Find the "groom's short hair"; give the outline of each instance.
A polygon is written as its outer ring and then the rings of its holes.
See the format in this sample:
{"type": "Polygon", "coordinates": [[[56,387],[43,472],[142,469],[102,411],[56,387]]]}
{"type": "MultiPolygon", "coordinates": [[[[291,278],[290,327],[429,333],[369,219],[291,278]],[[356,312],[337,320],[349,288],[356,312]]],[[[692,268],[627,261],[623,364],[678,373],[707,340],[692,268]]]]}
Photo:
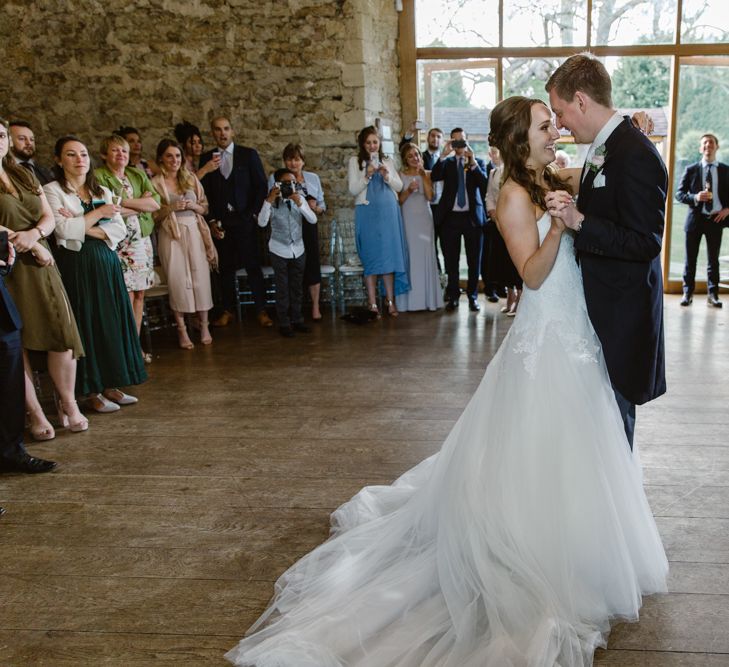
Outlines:
{"type": "Polygon", "coordinates": [[[578,91],[586,93],[589,97],[602,106],[612,108],[611,79],[604,65],[594,56],[588,53],[583,53],[569,57],[550,77],[546,84],[545,88],[548,93],[553,89],[561,99],[571,102],[578,91]]]}

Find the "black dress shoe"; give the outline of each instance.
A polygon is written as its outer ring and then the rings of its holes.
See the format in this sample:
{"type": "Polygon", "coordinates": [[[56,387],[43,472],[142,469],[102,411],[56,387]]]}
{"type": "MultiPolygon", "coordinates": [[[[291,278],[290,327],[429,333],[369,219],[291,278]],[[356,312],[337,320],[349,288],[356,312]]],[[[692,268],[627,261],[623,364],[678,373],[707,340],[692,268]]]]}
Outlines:
{"type": "Polygon", "coordinates": [[[491,293],[485,296],[488,302],[492,303],[496,303],[500,300],[499,299],[498,295],[495,293],[491,293]]]}
{"type": "Polygon", "coordinates": [[[32,474],[49,472],[53,470],[57,467],[57,463],[53,461],[33,457],[26,453],[20,455],[11,459],[4,459],[0,460],[0,472],[15,472],[28,473],[32,474]]]}
{"type": "Polygon", "coordinates": [[[469,306],[469,310],[472,312],[476,312],[480,311],[480,307],[476,299],[469,298],[468,300],[469,306]]]}
{"type": "Polygon", "coordinates": [[[293,328],[290,326],[283,326],[279,328],[279,332],[281,336],[285,337],[290,338],[295,336],[293,328]]]}
{"type": "Polygon", "coordinates": [[[680,301],[680,305],[685,307],[691,305],[692,301],[692,294],[689,292],[685,292],[684,291],[682,300],[680,301]]]}
{"type": "Polygon", "coordinates": [[[6,512],[5,508],[1,507],[0,508],[0,516],[2,516],[6,512]]]}
{"type": "Polygon", "coordinates": [[[291,326],[295,332],[304,333],[309,333],[311,332],[311,328],[300,321],[299,323],[295,323],[291,326]]]}
{"type": "Polygon", "coordinates": [[[454,300],[450,299],[446,304],[445,309],[447,312],[451,312],[455,311],[458,307],[458,300],[454,300]]]}
{"type": "Polygon", "coordinates": [[[709,294],[707,300],[707,304],[709,307],[722,308],[723,306],[722,302],[719,300],[718,295],[714,294],[709,294]]]}

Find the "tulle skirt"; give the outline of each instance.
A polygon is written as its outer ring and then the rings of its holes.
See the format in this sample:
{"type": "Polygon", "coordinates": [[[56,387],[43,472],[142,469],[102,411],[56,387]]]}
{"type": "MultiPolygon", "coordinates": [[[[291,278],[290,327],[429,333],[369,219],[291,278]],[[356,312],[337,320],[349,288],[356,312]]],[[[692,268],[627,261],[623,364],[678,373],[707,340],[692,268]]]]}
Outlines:
{"type": "Polygon", "coordinates": [[[406,473],[391,486],[366,487],[332,515],[332,537],[280,576],[271,606],[241,642],[225,656],[234,664],[268,667],[589,667],[596,647],[605,645],[612,619],[636,620],[643,595],[666,590],[667,560],[644,492],[638,455],[630,451],[597,340],[586,316],[580,326],[594,345],[575,348],[558,323],[546,324],[538,341],[521,338],[513,328],[492,361],[478,389],[439,452],[406,473]]]}

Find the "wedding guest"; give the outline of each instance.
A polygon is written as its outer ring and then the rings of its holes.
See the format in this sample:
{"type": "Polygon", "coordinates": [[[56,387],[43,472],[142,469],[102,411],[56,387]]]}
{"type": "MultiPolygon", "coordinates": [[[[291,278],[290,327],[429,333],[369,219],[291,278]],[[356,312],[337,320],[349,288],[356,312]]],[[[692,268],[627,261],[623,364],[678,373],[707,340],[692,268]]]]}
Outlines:
{"type": "Polygon", "coordinates": [[[729,212],[729,166],[716,160],[719,143],[718,138],[712,134],[704,134],[700,139],[701,161],[687,165],[675,198],[689,207],[684,227],[685,235],[685,264],[683,278],[683,297],[680,303],[683,307],[691,305],[695,286],[695,278],[697,259],[702,236],[706,238],[707,258],[708,256],[707,279],[708,294],[707,303],[710,307],[722,308],[722,303],[719,299],[720,268],[719,257],[723,228],[729,212]]]}
{"type": "MultiPolygon", "coordinates": [[[[483,240],[481,266],[481,275],[484,287],[484,294],[487,301],[493,303],[498,303],[500,295],[504,293],[504,288],[495,281],[492,276],[491,263],[491,251],[496,223],[491,218],[487,207],[486,218],[483,230],[483,240]]],[[[489,159],[485,164],[485,172],[487,176],[487,181],[486,188],[481,188],[482,198],[485,206],[488,187],[491,182],[492,173],[498,164],[501,164],[501,159],[499,151],[495,146],[490,146],[488,152],[489,159]]]]}
{"type": "Polygon", "coordinates": [[[558,169],[564,169],[569,168],[571,163],[571,159],[569,155],[566,151],[562,150],[556,150],[555,155],[554,166],[558,169]]]}
{"type": "Polygon", "coordinates": [[[436,213],[448,281],[446,310],[452,312],[458,307],[460,295],[460,275],[459,262],[462,237],[464,242],[468,269],[467,294],[470,311],[476,312],[481,309],[477,301],[478,279],[481,266],[482,241],[485,216],[481,192],[487,185],[487,178],[482,161],[477,160],[467,141],[467,136],[462,128],[454,128],[450,134],[451,139],[444,146],[442,156],[433,167],[430,178],[435,182],[443,181],[443,194],[436,213]]]}
{"type": "Polygon", "coordinates": [[[489,217],[492,223],[489,253],[489,269],[490,275],[494,282],[506,286],[507,303],[500,311],[510,317],[514,318],[523,287],[523,281],[510,256],[503,238],[499,230],[496,210],[501,184],[503,165],[499,154],[497,164],[490,174],[486,198],[486,206],[489,217]]]}
{"type": "Polygon", "coordinates": [[[149,162],[142,156],[143,148],[141,136],[138,130],[131,126],[122,126],[113,133],[124,138],[129,143],[129,165],[141,170],[150,178],[154,175],[156,170],[153,162],[149,162]]]}
{"type": "Polygon", "coordinates": [[[398,316],[395,297],[410,290],[407,261],[407,250],[401,213],[397,197],[402,188],[402,182],[391,158],[384,156],[375,126],[367,126],[358,133],[358,154],[350,158],[348,164],[348,185],[350,193],[355,197],[355,237],[358,254],[363,263],[369,310],[380,317],[377,301],[376,286],[378,276],[382,277],[386,294],[386,305],[389,315],[398,316]]]}
{"type": "Polygon", "coordinates": [[[8,124],[0,119],[0,231],[6,231],[17,252],[17,258],[13,272],[7,279],[7,286],[24,322],[22,334],[23,358],[25,369],[25,401],[30,423],[31,434],[35,440],[49,440],[55,436],[55,432],[45,415],[35,392],[28,351],[46,352],[48,370],[59,397],[58,411],[61,424],[75,432],[86,430],[89,423],[79,410],[74,392],[78,357],[83,356],[83,347],[66,292],[46,239],[54,230],[53,214],[43,190],[29,171],[17,165],[8,154],[9,146],[8,124]]]}
{"type": "Polygon", "coordinates": [[[57,141],[55,147],[58,179],[44,187],[52,211],[55,217],[56,258],[78,326],[86,356],[79,360],[76,382],[76,392],[86,397],[85,404],[98,412],[115,412],[122,405],[137,403],[137,398],[122,391],[118,387],[140,384],[147,378],[134,316],[124,280],[122,269],[115,248],[126,238],[127,229],[121,215],[122,207],[113,203],[111,190],[98,184],[91,167],[87,147],[74,136],[64,136],[57,141]]]}
{"type": "MultiPolygon", "coordinates": [[[[326,209],[323,191],[319,177],[315,173],[308,171],[304,171],[305,162],[304,151],[300,144],[289,143],[284,149],[282,157],[284,166],[295,175],[298,191],[302,193],[310,208],[316,216],[321,215],[326,209]]],[[[321,269],[318,230],[318,224],[303,225],[303,239],[305,251],[306,263],[303,275],[304,286],[308,288],[309,294],[312,304],[312,319],[319,322],[322,318],[320,308],[321,269]]],[[[273,187],[274,181],[274,175],[269,178],[269,189],[273,187]]]]}
{"type": "Polygon", "coordinates": [[[304,195],[296,190],[296,176],[291,170],[284,168],[276,171],[274,175],[274,184],[258,215],[258,225],[266,228],[270,219],[271,229],[269,248],[276,286],[276,307],[280,334],[285,337],[293,337],[295,332],[309,333],[310,329],[304,323],[301,309],[303,278],[306,264],[303,228],[309,225],[315,227],[317,220],[316,215],[310,207],[304,195]]]}
{"type": "MultiPolygon", "coordinates": [[[[4,278],[11,271],[16,259],[16,253],[12,243],[9,243],[7,256],[0,259],[0,377],[2,381],[0,385],[0,472],[42,473],[51,471],[57,467],[55,462],[30,456],[24,446],[25,386],[26,382],[23,366],[23,345],[21,339],[22,320],[14,302],[5,285],[4,278]]],[[[7,134],[7,129],[2,129],[0,134],[7,134]]],[[[6,511],[0,506],[0,516],[6,511]]],[[[0,147],[4,139],[0,136],[0,147]]],[[[0,178],[4,187],[5,180],[0,178]]]]}
{"type": "Polygon", "coordinates": [[[127,230],[126,236],[116,249],[121,264],[125,282],[134,314],[138,335],[141,330],[144,307],[144,292],[153,286],[154,266],[154,253],[151,237],[154,227],[152,213],[160,209],[160,198],[146,173],[140,169],[130,166],[130,145],[121,135],[111,135],[102,140],[100,153],[105,165],[93,171],[98,183],[120,197],[121,211],[127,230]]]}
{"type": "Polygon", "coordinates": [[[163,206],[153,215],[159,226],[158,245],[160,259],[167,276],[170,307],[174,315],[178,331],[179,346],[191,350],[194,346],[188,335],[184,317],[186,313],[197,313],[200,330],[200,341],[204,346],[213,343],[209,328],[208,314],[213,305],[210,275],[210,267],[217,268],[218,257],[208,226],[203,217],[208,211],[208,203],[201,182],[187,168],[184,162],[183,149],[179,143],[170,139],[164,139],[157,145],[156,160],[162,172],[153,178],[153,184],[161,196],[163,206]]]}
{"type": "Polygon", "coordinates": [[[209,203],[208,219],[211,225],[211,231],[220,259],[220,287],[223,313],[213,322],[213,326],[226,327],[233,319],[233,312],[236,302],[236,273],[241,267],[246,269],[248,282],[253,296],[259,325],[263,327],[272,327],[273,323],[266,311],[265,286],[260,262],[256,221],[255,216],[260,210],[267,194],[266,177],[258,152],[252,148],[236,144],[233,141],[235,134],[228,118],[220,116],[211,120],[211,130],[216,142],[216,149],[203,154],[200,159],[201,167],[212,162],[213,168],[202,180],[209,203]]]}
{"type": "Polygon", "coordinates": [[[35,159],[36,151],[35,137],[31,126],[28,122],[21,120],[14,120],[9,122],[9,128],[11,139],[11,153],[21,166],[29,170],[35,177],[42,186],[49,182],[54,178],[51,170],[44,167],[37,163],[35,159]]]}
{"type": "Polygon", "coordinates": [[[443,301],[434,243],[434,226],[430,203],[433,197],[433,187],[430,178],[430,172],[425,170],[421,150],[415,144],[404,144],[400,152],[404,169],[400,174],[403,186],[399,196],[408,251],[411,291],[396,297],[398,311],[435,310],[443,306],[443,301]]]}
{"type": "Polygon", "coordinates": [[[198,127],[193,124],[183,120],[183,122],[177,124],[174,129],[174,135],[178,143],[183,147],[185,158],[185,167],[191,173],[196,175],[198,179],[202,180],[205,175],[213,171],[217,168],[215,162],[211,160],[201,167],[199,165],[201,156],[204,150],[204,144],[201,133],[198,127]]]}

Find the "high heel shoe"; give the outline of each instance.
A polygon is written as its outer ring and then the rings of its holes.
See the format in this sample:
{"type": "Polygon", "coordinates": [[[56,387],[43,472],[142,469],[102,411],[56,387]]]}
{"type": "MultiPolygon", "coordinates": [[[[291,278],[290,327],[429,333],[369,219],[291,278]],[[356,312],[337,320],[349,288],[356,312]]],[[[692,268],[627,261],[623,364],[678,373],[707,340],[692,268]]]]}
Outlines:
{"type": "Polygon", "coordinates": [[[207,321],[200,323],[200,341],[202,345],[209,345],[214,341],[210,333],[207,321]]]}
{"type": "Polygon", "coordinates": [[[194,345],[190,339],[188,335],[185,325],[177,327],[178,331],[178,339],[179,347],[183,349],[193,349],[194,345]]]}
{"type": "Polygon", "coordinates": [[[64,402],[59,400],[57,403],[57,408],[60,421],[63,427],[75,433],[87,431],[89,427],[88,419],[82,414],[81,414],[76,401],[64,402]],[[69,408],[75,408],[81,418],[74,422],[71,422],[69,416],[69,408]]]}
{"type": "Polygon", "coordinates": [[[388,300],[387,299],[386,304],[388,311],[388,315],[392,317],[396,317],[400,314],[396,307],[394,302],[392,300],[388,300]]]}
{"type": "Polygon", "coordinates": [[[36,441],[47,441],[55,438],[55,430],[41,411],[42,418],[39,418],[31,412],[27,413],[29,424],[29,428],[32,438],[36,441]]]}
{"type": "Polygon", "coordinates": [[[376,315],[376,319],[381,319],[381,315],[379,311],[379,309],[376,303],[370,303],[368,307],[369,311],[375,314],[376,315]]]}

